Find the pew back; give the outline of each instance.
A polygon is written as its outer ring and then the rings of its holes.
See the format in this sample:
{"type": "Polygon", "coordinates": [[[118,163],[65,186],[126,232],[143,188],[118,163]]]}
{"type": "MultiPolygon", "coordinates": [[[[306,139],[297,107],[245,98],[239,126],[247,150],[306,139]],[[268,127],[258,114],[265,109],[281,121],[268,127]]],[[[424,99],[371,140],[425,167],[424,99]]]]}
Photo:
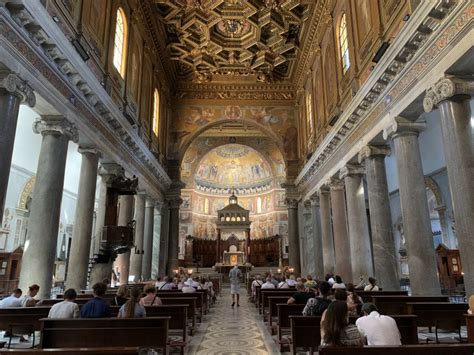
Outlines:
{"type": "Polygon", "coordinates": [[[442,345],[436,344],[438,345],[414,345],[392,346],[366,346],[362,348],[340,347],[324,347],[319,350],[319,355],[351,355],[355,353],[359,355],[381,355],[379,354],[388,355],[450,355],[454,354],[459,355],[472,355],[474,352],[474,344],[460,344],[442,345]]]}
{"type": "Polygon", "coordinates": [[[372,302],[376,305],[379,310],[381,314],[406,314],[406,304],[414,302],[449,302],[449,296],[372,296],[372,302]]]}

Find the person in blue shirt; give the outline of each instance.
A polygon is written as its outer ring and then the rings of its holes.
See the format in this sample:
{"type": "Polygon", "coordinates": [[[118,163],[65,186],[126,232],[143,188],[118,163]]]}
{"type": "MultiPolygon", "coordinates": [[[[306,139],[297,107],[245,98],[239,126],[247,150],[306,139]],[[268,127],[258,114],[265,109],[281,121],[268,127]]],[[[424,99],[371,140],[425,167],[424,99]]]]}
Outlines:
{"type": "Polygon", "coordinates": [[[102,297],[103,297],[107,289],[107,285],[103,283],[95,283],[93,287],[94,298],[87,302],[81,309],[81,318],[104,318],[111,317],[111,309],[109,305],[105,301],[102,297]]]}

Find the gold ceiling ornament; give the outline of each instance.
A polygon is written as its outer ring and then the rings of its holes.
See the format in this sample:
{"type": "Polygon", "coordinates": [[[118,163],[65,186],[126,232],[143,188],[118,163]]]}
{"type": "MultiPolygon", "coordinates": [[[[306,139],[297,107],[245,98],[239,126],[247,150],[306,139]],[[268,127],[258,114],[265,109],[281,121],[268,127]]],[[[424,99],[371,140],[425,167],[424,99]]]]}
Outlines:
{"type": "Polygon", "coordinates": [[[296,64],[301,40],[312,5],[303,0],[154,0],[155,15],[166,31],[166,46],[169,58],[176,63],[178,79],[190,80],[199,83],[213,82],[216,77],[229,76],[230,80],[251,76],[254,82],[279,82],[290,78],[296,64]]]}

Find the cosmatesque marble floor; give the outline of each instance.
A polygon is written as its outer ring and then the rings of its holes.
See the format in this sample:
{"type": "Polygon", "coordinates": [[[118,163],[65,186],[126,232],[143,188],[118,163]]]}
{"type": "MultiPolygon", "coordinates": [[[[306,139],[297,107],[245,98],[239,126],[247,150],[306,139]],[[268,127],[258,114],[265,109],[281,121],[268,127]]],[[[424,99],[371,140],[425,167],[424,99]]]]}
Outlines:
{"type": "Polygon", "coordinates": [[[240,307],[231,307],[232,300],[231,299],[229,286],[227,284],[222,291],[222,297],[218,297],[216,304],[211,309],[211,313],[203,317],[203,321],[195,335],[192,338],[186,352],[187,354],[206,355],[255,355],[280,354],[276,345],[253,304],[248,301],[246,290],[241,286],[240,307]]]}

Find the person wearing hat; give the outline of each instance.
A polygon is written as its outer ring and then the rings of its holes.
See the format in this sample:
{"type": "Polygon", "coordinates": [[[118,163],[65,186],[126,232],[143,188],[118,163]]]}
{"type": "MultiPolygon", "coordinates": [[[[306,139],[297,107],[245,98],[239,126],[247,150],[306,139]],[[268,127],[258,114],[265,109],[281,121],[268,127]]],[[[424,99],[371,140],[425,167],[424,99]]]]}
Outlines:
{"type": "Polygon", "coordinates": [[[235,298],[237,301],[237,307],[240,307],[239,301],[240,295],[240,280],[242,277],[242,273],[240,269],[239,270],[238,265],[236,265],[229,271],[229,276],[231,287],[232,304],[231,307],[233,308],[235,305],[235,298]]]}

